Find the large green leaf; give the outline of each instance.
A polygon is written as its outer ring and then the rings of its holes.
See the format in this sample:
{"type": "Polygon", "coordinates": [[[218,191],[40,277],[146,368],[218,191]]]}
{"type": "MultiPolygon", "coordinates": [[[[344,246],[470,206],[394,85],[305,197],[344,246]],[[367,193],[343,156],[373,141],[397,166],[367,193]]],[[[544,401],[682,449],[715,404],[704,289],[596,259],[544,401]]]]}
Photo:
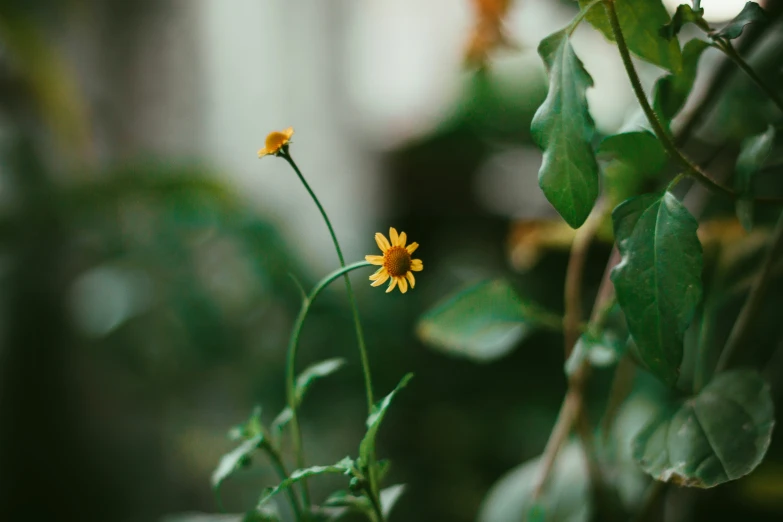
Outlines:
{"type": "Polygon", "coordinates": [[[643,189],[646,181],[654,178],[666,164],[667,156],[661,144],[655,136],[649,131],[636,131],[617,134],[606,137],[598,147],[597,156],[600,163],[605,185],[605,192],[608,196],[612,205],[616,205],[632,196],[639,195],[643,189]]]}
{"type": "Polygon", "coordinates": [[[664,25],[660,30],[660,35],[668,40],[675,38],[679,33],[683,26],[689,23],[695,24],[705,31],[711,31],[709,26],[703,17],[704,9],[694,9],[688,4],[680,4],[677,8],[669,24],[664,25]]]}
{"type": "Polygon", "coordinates": [[[769,387],[757,372],[749,370],[735,370],[718,375],[694,397],[690,398],[659,416],[638,435],[634,442],[634,457],[645,471],[659,480],[692,487],[708,488],[742,477],[754,470],[763,459],[770,442],[774,421],[774,409],[769,387]]]}
{"type": "Polygon", "coordinates": [[[375,444],[378,430],[392,401],[397,393],[404,388],[413,376],[413,373],[408,373],[401,379],[396,388],[373,407],[373,411],[368,417],[366,422],[367,430],[360,444],[359,451],[360,458],[363,465],[370,463],[374,456],[375,452],[375,444]]]}
{"type": "Polygon", "coordinates": [[[766,160],[770,153],[775,137],[775,129],[771,124],[765,132],[751,137],[743,141],[740,153],[737,159],[735,170],[734,186],[739,195],[736,205],[736,210],[739,221],[747,231],[751,231],[753,220],[752,176],[763,167],[766,160]]]}
{"type": "Polygon", "coordinates": [[[314,466],[292,472],[288,478],[273,488],[268,488],[263,492],[258,504],[259,508],[267,502],[276,494],[302,480],[310,477],[328,474],[333,474],[350,475],[354,470],[354,461],[348,457],[346,457],[339,462],[333,465],[325,466],[314,466]]]}
{"type": "Polygon", "coordinates": [[[571,227],[576,228],[582,225],[592,210],[599,191],[598,170],[591,142],[595,130],[593,121],[589,113],[585,94],[587,89],[593,85],[592,79],[573,50],[566,30],[562,30],[549,36],[540,43],[538,51],[546,66],[549,76],[549,89],[546,99],[536,112],[531,125],[531,133],[538,146],[543,149],[543,161],[538,175],[540,187],[549,201],[571,227]]]}
{"type": "Polygon", "coordinates": [[[699,59],[704,51],[711,46],[708,42],[698,39],[692,39],[686,43],[683,50],[682,67],[678,73],[664,75],[656,82],[653,92],[653,110],[667,127],[671,121],[682,109],[691,91],[696,78],[699,59]]]}
{"type": "Polygon", "coordinates": [[[421,318],[417,327],[417,334],[425,343],[444,352],[482,362],[492,361],[508,354],[539,320],[540,313],[535,311],[534,307],[523,302],[508,282],[500,280],[482,282],[457,293],[428,311],[421,318]]]}
{"type": "Polygon", "coordinates": [[[508,472],[494,484],[483,501],[477,519],[481,522],[517,522],[531,519],[531,511],[541,520],[553,522],[587,522],[590,516],[591,506],[588,477],[582,450],[578,444],[572,443],[562,448],[555,461],[549,481],[542,496],[536,504],[532,502],[531,496],[540,472],[541,460],[537,458],[527,462],[508,472]]]}
{"type": "MultiPolygon", "coordinates": [[[[682,63],[681,51],[677,39],[668,40],[660,35],[660,29],[671,21],[669,15],[661,0],[615,0],[616,9],[621,28],[628,47],[632,53],[645,60],[669,71],[675,73],[680,70],[682,63]]],[[[586,19],[608,39],[614,42],[614,37],[609,19],[603,6],[599,4],[592,8],[587,14],[586,19]]],[[[591,0],[579,0],[580,7],[584,9],[589,4],[591,0]]]]}
{"type": "Polygon", "coordinates": [[[671,193],[667,192],[663,195],[646,195],[631,199],[616,208],[613,213],[614,230],[622,260],[612,271],[611,278],[636,346],[636,355],[649,370],[664,382],[673,386],[677,380],[683,353],[683,337],[702,295],[702,249],[697,236],[697,221],[671,193]]]}
{"type": "Polygon", "coordinates": [[[734,39],[739,37],[747,24],[767,20],[766,12],[756,3],[748,1],[745,5],[740,13],[719,31],[714,36],[729,39],[734,39]]]}
{"type": "Polygon", "coordinates": [[[241,443],[238,447],[223,456],[212,475],[211,480],[213,488],[218,489],[225,479],[239,469],[245,466],[254,452],[263,444],[264,440],[263,435],[258,435],[241,443]]]}

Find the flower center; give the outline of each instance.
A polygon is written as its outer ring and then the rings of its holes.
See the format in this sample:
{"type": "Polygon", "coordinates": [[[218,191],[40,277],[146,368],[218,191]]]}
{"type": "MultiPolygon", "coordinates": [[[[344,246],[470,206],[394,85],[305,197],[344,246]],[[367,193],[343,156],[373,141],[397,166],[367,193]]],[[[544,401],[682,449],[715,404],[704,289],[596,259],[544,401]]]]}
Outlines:
{"type": "Polygon", "coordinates": [[[286,142],[288,138],[287,139],[286,135],[280,132],[273,132],[267,135],[265,142],[265,148],[271,152],[274,152],[281,148],[286,142]]]}
{"type": "Polygon", "coordinates": [[[397,246],[393,246],[384,253],[384,267],[391,277],[400,277],[405,275],[410,270],[412,261],[410,253],[403,247],[397,246]]]}

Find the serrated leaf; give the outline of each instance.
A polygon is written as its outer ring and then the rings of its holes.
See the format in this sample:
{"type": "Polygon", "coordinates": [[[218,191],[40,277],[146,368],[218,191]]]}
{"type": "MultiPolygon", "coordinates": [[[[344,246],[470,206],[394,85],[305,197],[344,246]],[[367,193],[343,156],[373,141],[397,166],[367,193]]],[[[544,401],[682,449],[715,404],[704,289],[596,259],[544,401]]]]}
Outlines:
{"type": "Polygon", "coordinates": [[[388,518],[392,510],[396,503],[405,491],[406,485],[404,484],[398,484],[396,485],[390,486],[380,491],[380,501],[384,518],[388,518]]]}
{"type": "Polygon", "coordinates": [[[543,161],[538,175],[539,185],[549,201],[571,227],[576,228],[582,225],[592,210],[599,191],[598,169],[591,143],[595,128],[587,107],[586,90],[593,85],[592,79],[573,50],[566,29],[546,37],[539,45],[538,51],[546,66],[549,77],[549,89],[545,100],[535,113],[531,126],[531,131],[534,141],[543,151],[543,161]]]}
{"type": "Polygon", "coordinates": [[[612,135],[603,139],[598,148],[597,155],[605,182],[605,189],[612,205],[616,205],[629,198],[640,194],[646,182],[655,177],[667,163],[667,156],[661,144],[655,136],[649,131],[635,131],[612,135]]]}
{"type": "Polygon", "coordinates": [[[743,141],[737,160],[735,169],[734,186],[740,196],[735,206],[738,219],[747,232],[751,230],[753,221],[753,209],[752,182],[753,175],[762,168],[771,151],[775,136],[775,129],[771,124],[765,132],[748,138],[743,141]]]}
{"type": "Polygon", "coordinates": [[[677,8],[669,24],[664,25],[660,30],[659,34],[667,40],[671,40],[677,36],[684,25],[691,23],[698,25],[702,29],[706,31],[710,30],[709,24],[703,19],[704,9],[698,9],[694,10],[689,4],[680,4],[677,8]]]}
{"type": "MultiPolygon", "coordinates": [[[[310,366],[300,373],[296,380],[295,389],[296,404],[300,405],[309,387],[318,379],[331,375],[344,366],[346,361],[342,358],[332,358],[310,366]]],[[[271,429],[273,436],[278,437],[281,433],[292,417],[292,413],[290,407],[286,406],[274,420],[271,425],[271,429]]]]}
{"type": "Polygon", "coordinates": [[[637,436],[634,442],[634,457],[643,469],[658,480],[694,487],[709,488],[745,476],[760,464],[769,446],[774,423],[774,408],[769,387],[757,372],[749,370],[734,370],[717,375],[700,393],[659,416],[637,436]]]}
{"type": "Polygon", "coordinates": [[[371,461],[374,455],[376,438],[378,430],[392,401],[397,393],[404,388],[413,376],[413,373],[407,373],[401,380],[395,389],[374,406],[372,412],[368,417],[366,422],[367,430],[360,444],[359,451],[361,462],[365,465],[371,461]]]}
{"type": "Polygon", "coordinates": [[[682,109],[685,104],[695,82],[699,60],[703,52],[711,46],[708,42],[698,39],[691,39],[683,48],[682,68],[677,74],[667,74],[658,79],[653,90],[653,109],[663,123],[668,127],[673,119],[682,109]]]}
{"type": "Polygon", "coordinates": [[[492,361],[508,354],[530,331],[536,322],[531,306],[525,305],[509,283],[503,280],[495,280],[482,282],[457,293],[428,311],[420,319],[417,326],[417,334],[422,341],[435,348],[446,353],[482,362],[492,361]]]}
{"type": "MultiPolygon", "coordinates": [[[[659,0],[615,0],[615,6],[622,31],[629,49],[632,53],[645,60],[671,72],[675,73],[679,71],[682,65],[682,55],[677,39],[667,40],[661,36],[659,32],[660,28],[670,23],[670,17],[663,3],[659,0]]],[[[597,29],[609,40],[615,42],[610,22],[605,10],[602,5],[597,5],[586,14],[586,20],[597,29]]],[[[589,4],[591,0],[579,0],[579,5],[583,9],[589,4]]]]}
{"type": "Polygon", "coordinates": [[[333,474],[350,475],[354,469],[354,461],[347,456],[339,462],[333,465],[325,466],[314,466],[292,472],[288,478],[273,488],[269,488],[263,492],[258,504],[259,508],[263,506],[276,494],[285,489],[290,487],[301,480],[316,476],[328,474],[333,474]]]}
{"type": "Polygon", "coordinates": [[[590,516],[591,508],[588,476],[582,451],[577,443],[570,443],[561,449],[555,461],[550,478],[539,502],[533,504],[531,496],[540,471],[540,458],[533,459],[509,471],[494,484],[482,503],[477,520],[481,522],[516,522],[530,519],[531,514],[539,516],[534,520],[548,520],[560,522],[587,522],[590,516]]]}
{"type": "Polygon", "coordinates": [[[212,475],[211,480],[213,488],[218,489],[224,480],[237,470],[243,467],[252,454],[263,444],[264,439],[262,435],[258,435],[245,441],[232,451],[222,456],[218,465],[212,475]]]}
{"type": "Polygon", "coordinates": [[[756,3],[748,1],[745,5],[740,13],[713,36],[728,39],[734,39],[739,37],[742,33],[746,25],[755,22],[766,21],[767,16],[763,9],[756,3]]]}
{"type": "Polygon", "coordinates": [[[621,262],[612,270],[611,279],[615,287],[618,301],[624,312],[630,332],[634,339],[638,358],[654,375],[671,386],[676,383],[683,354],[683,341],[685,332],[691,321],[702,294],[702,249],[696,234],[698,223],[682,204],[668,191],[663,196],[650,194],[628,200],[613,211],[613,220],[618,247],[622,257],[621,262]]]}

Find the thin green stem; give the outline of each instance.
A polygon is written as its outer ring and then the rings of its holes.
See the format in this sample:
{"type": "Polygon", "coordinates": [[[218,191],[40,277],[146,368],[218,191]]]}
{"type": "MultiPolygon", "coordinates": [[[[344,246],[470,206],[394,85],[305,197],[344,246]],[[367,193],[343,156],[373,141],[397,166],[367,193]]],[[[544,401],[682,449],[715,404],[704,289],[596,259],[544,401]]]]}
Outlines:
{"type": "Polygon", "coordinates": [[[769,280],[773,272],[775,261],[783,252],[783,214],[782,212],[772,233],[772,237],[760,270],[757,275],[746,301],[733,327],[716,367],[715,374],[727,367],[741,346],[745,345],[745,339],[755,318],[758,314],[768,287],[769,280]]]}
{"type": "MultiPolygon", "coordinates": [[[[284,464],[278,452],[274,448],[267,444],[264,448],[269,458],[273,468],[279,476],[281,482],[285,481],[289,476],[284,464]]],[[[301,522],[303,519],[299,501],[293,488],[285,488],[290,503],[296,520],[301,522]]]]}
{"type": "MultiPolygon", "coordinates": [[[[287,352],[286,375],[286,387],[287,401],[292,414],[290,423],[291,427],[292,443],[298,469],[304,468],[304,452],[298,415],[298,408],[295,385],[296,370],[295,365],[299,339],[305,319],[315,299],[322,290],[336,279],[342,276],[347,276],[348,272],[372,265],[364,260],[334,271],[319,282],[303,301],[302,306],[294,324],[287,352]]],[[[306,508],[310,507],[310,498],[307,480],[303,478],[301,482],[302,488],[302,498],[306,508]]]]}
{"type": "Polygon", "coordinates": [[[568,26],[567,31],[569,36],[573,33],[584,18],[591,9],[595,6],[602,2],[604,0],[592,0],[589,4],[582,9],[580,11],[574,18],[568,26]]]}
{"type": "Polygon", "coordinates": [[[754,70],[742,57],[733,46],[729,40],[719,38],[715,40],[717,47],[721,50],[768,96],[775,104],[782,113],[783,111],[783,100],[776,91],[760,78],[754,70]]]}
{"type": "Polygon", "coordinates": [[[604,0],[604,6],[612,28],[613,34],[625,68],[635,94],[655,134],[670,157],[682,165],[690,175],[712,190],[734,199],[736,195],[733,191],[712,180],[701,168],[689,159],[678,149],[669,133],[663,126],[649,103],[631,58],[629,50],[620,25],[615,6],[614,0],[604,0]]]}

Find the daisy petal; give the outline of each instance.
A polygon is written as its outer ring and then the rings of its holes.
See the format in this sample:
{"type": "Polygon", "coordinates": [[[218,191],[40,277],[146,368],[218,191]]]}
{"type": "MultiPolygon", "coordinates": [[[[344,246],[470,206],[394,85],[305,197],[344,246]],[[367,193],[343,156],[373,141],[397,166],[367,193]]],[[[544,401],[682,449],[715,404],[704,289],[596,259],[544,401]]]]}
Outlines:
{"type": "Polygon", "coordinates": [[[411,265],[411,270],[414,271],[422,271],[423,269],[423,263],[422,261],[418,259],[413,259],[411,265]]]}
{"type": "Polygon", "coordinates": [[[410,287],[413,288],[415,287],[415,278],[412,272],[410,271],[409,270],[406,274],[406,277],[409,283],[410,283],[410,287]]]}
{"type": "Polygon", "coordinates": [[[407,239],[407,234],[404,232],[399,233],[398,246],[402,247],[406,247],[405,246],[407,239]]]}
{"type": "Polygon", "coordinates": [[[377,243],[380,249],[384,252],[390,248],[390,246],[389,242],[384,235],[380,233],[376,233],[375,236],[376,243],[377,243]]]}
{"type": "Polygon", "coordinates": [[[382,276],[382,275],[387,273],[385,268],[383,267],[379,269],[376,272],[370,276],[369,277],[370,280],[374,280],[382,276]]]}
{"type": "Polygon", "coordinates": [[[383,256],[373,255],[365,255],[365,260],[374,265],[383,265],[383,256]]]}
{"type": "Polygon", "coordinates": [[[406,249],[410,255],[411,254],[419,247],[419,244],[416,242],[413,242],[407,246],[406,249]]]}
{"type": "Polygon", "coordinates": [[[269,154],[269,153],[266,148],[263,148],[258,151],[258,157],[261,158],[269,154]]]}
{"type": "Polygon", "coordinates": [[[399,277],[398,280],[398,285],[400,290],[403,294],[407,292],[408,288],[407,280],[403,277],[399,277]]]}
{"type": "Polygon", "coordinates": [[[388,287],[386,291],[386,293],[388,293],[392,291],[395,287],[396,286],[398,281],[397,278],[392,278],[391,282],[388,287]]]}
{"type": "Polygon", "coordinates": [[[379,286],[388,280],[390,276],[389,275],[388,273],[384,273],[370,285],[373,287],[375,287],[379,286]]]}
{"type": "Polygon", "coordinates": [[[397,246],[399,237],[396,229],[392,227],[390,227],[389,232],[389,236],[391,241],[391,245],[393,246],[397,246]]]}
{"type": "Polygon", "coordinates": [[[293,134],[294,134],[294,130],[293,127],[289,127],[281,132],[285,135],[287,139],[290,139],[293,134]]]}

